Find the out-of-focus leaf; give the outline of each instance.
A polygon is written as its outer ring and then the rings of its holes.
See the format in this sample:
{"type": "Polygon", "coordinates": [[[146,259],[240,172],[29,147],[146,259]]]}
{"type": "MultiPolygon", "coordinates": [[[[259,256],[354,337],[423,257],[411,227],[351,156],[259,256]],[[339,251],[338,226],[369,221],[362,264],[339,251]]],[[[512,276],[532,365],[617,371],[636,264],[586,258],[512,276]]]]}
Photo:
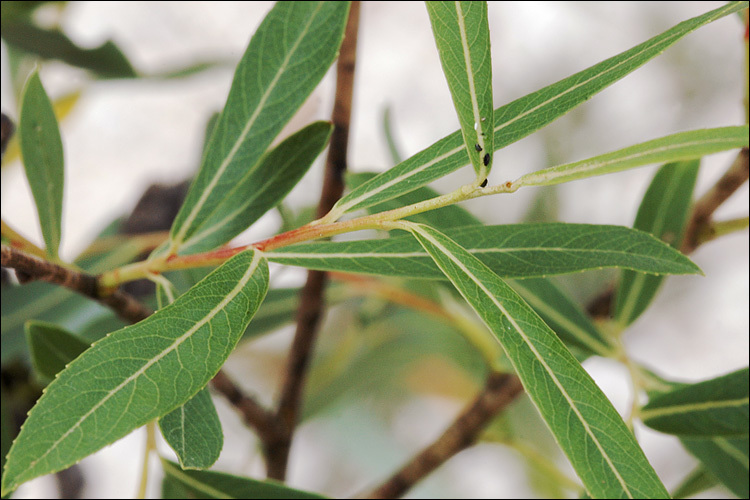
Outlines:
{"type": "Polygon", "coordinates": [[[52,323],[36,321],[28,321],[25,326],[27,340],[31,356],[32,365],[37,373],[43,378],[51,380],[71,362],[91,345],[69,332],[52,323]]]}
{"type": "Polygon", "coordinates": [[[383,124],[383,131],[384,135],[392,161],[394,165],[402,162],[403,158],[400,152],[393,134],[391,115],[390,107],[386,107],[383,112],[383,116],[382,120],[383,124]]]}
{"type": "MultiPolygon", "coordinates": [[[[694,161],[668,164],[660,168],[651,183],[641,203],[633,227],[651,234],[674,247],[679,249],[682,241],[685,227],[689,216],[693,192],[700,164],[699,159],[694,161]]],[[[648,307],[663,280],[662,276],[650,276],[630,271],[623,271],[615,295],[615,319],[623,326],[630,324],[648,307]]]]}
{"type": "Polygon", "coordinates": [[[61,31],[54,29],[47,30],[39,27],[27,20],[17,18],[6,21],[4,17],[0,23],[3,40],[11,46],[46,59],[57,59],[74,66],[90,70],[104,78],[133,78],[138,76],[125,55],[111,40],[94,49],[84,49],[76,45],[61,31]]]}
{"type": "Polygon", "coordinates": [[[702,466],[697,466],[671,494],[672,498],[677,499],[689,498],[705,491],[719,484],[718,479],[710,473],[702,466]]]}
{"type": "Polygon", "coordinates": [[[710,439],[680,439],[684,447],[700,461],[703,466],[709,471],[731,491],[740,498],[748,498],[750,494],[750,472],[748,451],[750,443],[747,437],[743,438],[729,439],[721,437],[710,439]]]}
{"type": "Polygon", "coordinates": [[[688,437],[708,437],[721,436],[731,438],[747,437],[748,431],[750,388],[750,381],[747,368],[726,375],[702,382],[681,387],[669,392],[654,397],[641,409],[640,417],[646,425],[658,431],[688,437]]]}
{"type": "Polygon", "coordinates": [[[20,115],[19,140],[26,175],[35,201],[48,256],[53,260],[57,260],[61,234],[64,175],[63,148],[57,121],[50,101],[43,87],[36,70],[30,77],[23,92],[20,115]]]}
{"type": "Polygon", "coordinates": [[[604,337],[585,311],[549,280],[541,279],[514,280],[508,282],[513,288],[555,332],[566,345],[576,347],[589,354],[606,356],[612,353],[614,349],[609,340],[604,337]]]}

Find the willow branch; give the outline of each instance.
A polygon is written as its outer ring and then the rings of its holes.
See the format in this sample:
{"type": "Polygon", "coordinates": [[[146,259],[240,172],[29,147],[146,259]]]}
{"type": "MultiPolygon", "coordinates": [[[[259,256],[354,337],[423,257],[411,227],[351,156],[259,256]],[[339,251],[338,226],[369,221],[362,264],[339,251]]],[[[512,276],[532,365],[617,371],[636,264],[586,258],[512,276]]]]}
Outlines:
{"type": "Polygon", "coordinates": [[[66,268],[36,257],[14,248],[2,245],[2,266],[15,269],[19,282],[24,283],[37,280],[59,285],[96,301],[113,309],[118,316],[130,323],[135,323],[144,319],[153,312],[129,294],[118,290],[109,295],[100,294],[96,276],[66,268]]]}
{"type": "Polygon", "coordinates": [[[426,448],[382,484],[367,494],[364,498],[399,498],[418,482],[456,454],[472,445],[485,427],[495,416],[509,405],[523,390],[520,380],[514,375],[495,372],[490,372],[484,388],[474,401],[446,430],[436,441],[426,448]]]}
{"type": "Polygon", "coordinates": [[[750,169],[748,157],[748,148],[743,148],[738,154],[734,162],[721,178],[695,203],[686,231],[681,250],[685,254],[692,253],[702,242],[700,236],[708,230],[714,213],[734,192],[748,180],[750,169]]]}
{"type": "Polygon", "coordinates": [[[266,410],[254,399],[242,392],[226,374],[222,369],[212,380],[212,387],[226,398],[228,402],[234,406],[242,415],[247,425],[256,431],[262,443],[268,442],[273,440],[278,432],[275,417],[272,413],[266,410]]]}
{"type": "MultiPolygon", "coordinates": [[[[275,439],[264,442],[265,446],[268,477],[283,481],[286,475],[287,463],[294,430],[298,418],[299,408],[307,371],[324,307],[323,291],[327,280],[325,272],[309,271],[307,281],[300,294],[300,304],[297,315],[297,327],[287,363],[277,414],[281,432],[275,439]]],[[[343,177],[346,166],[356,52],[359,11],[359,2],[352,2],[337,65],[336,97],[331,120],[335,126],[330,142],[321,197],[317,209],[318,218],[328,213],[342,195],[344,187],[343,177]]]]}

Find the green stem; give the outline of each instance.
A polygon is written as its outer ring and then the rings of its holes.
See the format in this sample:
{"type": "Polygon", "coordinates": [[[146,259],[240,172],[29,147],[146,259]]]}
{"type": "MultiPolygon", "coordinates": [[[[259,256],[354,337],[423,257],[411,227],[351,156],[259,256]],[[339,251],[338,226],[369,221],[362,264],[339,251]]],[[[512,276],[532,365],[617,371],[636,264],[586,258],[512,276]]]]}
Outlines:
{"type": "Polygon", "coordinates": [[[452,192],[407,206],[349,220],[334,222],[330,221],[335,216],[333,210],[323,217],[304,226],[253,244],[234,248],[223,248],[209,252],[185,256],[176,255],[173,250],[165,255],[156,258],[127,265],[101,274],[98,279],[101,287],[106,290],[113,290],[123,283],[143,278],[150,274],[157,274],[172,270],[219,265],[236,254],[251,248],[262,251],[268,251],[297,243],[364,229],[387,229],[386,224],[423,212],[440,208],[471,199],[492,194],[511,192],[518,188],[509,183],[483,188],[475,184],[466,185],[452,192]]]}

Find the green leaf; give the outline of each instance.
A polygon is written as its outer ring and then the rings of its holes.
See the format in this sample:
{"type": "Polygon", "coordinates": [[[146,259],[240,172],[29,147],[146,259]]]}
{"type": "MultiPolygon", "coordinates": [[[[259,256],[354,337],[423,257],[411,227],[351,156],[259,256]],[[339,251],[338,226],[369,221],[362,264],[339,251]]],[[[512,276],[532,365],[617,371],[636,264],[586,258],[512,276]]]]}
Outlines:
{"type": "Polygon", "coordinates": [[[393,133],[390,107],[386,107],[383,112],[382,120],[383,132],[391,159],[394,165],[400,163],[403,159],[396,142],[393,133]]]}
{"type": "Polygon", "coordinates": [[[701,462],[703,466],[715,476],[739,498],[748,498],[750,494],[750,471],[748,453],[750,442],[747,437],[743,438],[729,439],[718,437],[711,439],[681,439],[683,446],[701,462]]]}
{"type": "MultiPolygon", "coordinates": [[[[642,201],[633,227],[647,232],[679,249],[689,215],[693,192],[700,164],[699,159],[688,162],[667,164],[660,168],[651,183],[642,201]]],[[[629,271],[623,271],[615,295],[615,318],[623,327],[632,323],[648,306],[655,295],[663,279],[659,276],[649,276],[629,271]]]]}
{"type": "Polygon", "coordinates": [[[672,498],[677,499],[689,498],[709,489],[719,485],[718,479],[709,472],[702,466],[698,466],[693,470],[671,494],[672,498]]]}
{"type": "MultiPolygon", "coordinates": [[[[501,276],[513,278],[527,278],[575,272],[604,267],[622,267],[651,273],[672,274],[689,274],[701,272],[687,257],[648,234],[625,227],[552,223],[487,226],[474,226],[446,229],[447,234],[501,276]]],[[[338,242],[317,242],[292,245],[265,253],[268,259],[279,263],[323,270],[422,278],[442,278],[442,274],[425,251],[411,237],[397,236],[392,238],[338,242]]]]}
{"type": "Polygon", "coordinates": [[[268,153],[257,163],[255,168],[248,170],[232,189],[227,191],[214,212],[206,215],[201,222],[194,225],[193,235],[182,243],[181,253],[195,253],[209,250],[221,245],[243,231],[284,198],[300,180],[326,145],[333,129],[329,122],[315,122],[289,137],[268,153]]]}
{"type": "Polygon", "coordinates": [[[183,469],[205,469],[213,465],[219,457],[223,444],[223,434],[219,418],[208,389],[204,388],[184,404],[159,419],[159,424],[163,437],[176,453],[183,469]]]}
{"type": "Polygon", "coordinates": [[[73,66],[90,70],[103,78],[132,78],[138,76],[128,60],[116,44],[111,41],[107,41],[98,47],[90,49],[81,48],[74,43],[63,33],[56,29],[43,29],[22,18],[16,18],[6,21],[4,17],[0,24],[2,32],[2,38],[10,45],[25,52],[37,55],[46,59],[57,59],[73,66]]]}
{"type": "Polygon", "coordinates": [[[271,480],[261,481],[249,478],[212,471],[202,471],[180,470],[178,465],[162,458],[162,464],[165,474],[163,490],[170,493],[163,498],[183,498],[202,498],[219,499],[242,498],[285,499],[291,498],[302,499],[314,499],[327,498],[316,494],[291,488],[271,480]]]}
{"type": "Polygon", "coordinates": [[[569,459],[588,492],[593,498],[668,498],[668,494],[633,436],[609,401],[586,372],[544,322],[510,287],[479,260],[442,233],[423,225],[404,223],[403,227],[411,232],[498,339],[532,400],[569,459]]]}
{"type": "MultiPolygon", "coordinates": [[[[203,158],[201,167],[175,220],[170,233],[174,249],[194,252],[220,246],[249,226],[249,221],[236,211],[237,207],[259,189],[259,185],[249,185],[253,181],[263,185],[276,167],[259,161],[271,142],[316,86],[337,56],[349,10],[349,2],[278,2],[258,28],[237,68],[225,107],[216,125],[203,158]]],[[[301,154],[291,146],[308,148],[305,158],[316,148],[304,141],[303,136],[295,138],[288,150],[277,148],[276,158],[301,154]]],[[[286,166],[297,175],[308,168],[309,164],[300,166],[293,161],[286,166]]],[[[314,132],[318,138],[326,134],[323,125],[317,125],[314,132]]],[[[284,192],[280,189],[272,192],[274,205],[284,192]]],[[[252,215],[257,209],[247,207],[252,215]]]]}
{"type": "Polygon", "coordinates": [[[528,279],[519,281],[508,281],[511,286],[534,310],[544,321],[560,338],[567,346],[574,346],[589,354],[604,356],[611,356],[615,349],[610,340],[604,337],[586,312],[551,281],[547,279],[528,279]]]}
{"type": "Polygon", "coordinates": [[[48,256],[53,260],[57,259],[61,236],[64,172],[63,146],[57,122],[52,105],[42,85],[36,70],[29,78],[22,95],[19,130],[19,142],[26,174],[36,205],[48,256]]]}
{"type": "Polygon", "coordinates": [[[441,62],[457,113],[465,146],[479,182],[485,180],[491,168],[494,135],[491,52],[486,2],[463,2],[432,1],[426,3],[441,62]]]}
{"type": "MultiPolygon", "coordinates": [[[[494,150],[500,149],[521,139],[545,126],[644,64],[689,33],[702,26],[746,7],[748,2],[733,2],[700,16],[685,21],[639,45],[549,86],[527,95],[494,110],[494,150]]],[[[327,217],[337,219],[346,212],[367,207],[398,196],[415,189],[456,170],[466,164],[466,155],[461,133],[457,131],[380,175],[342,198],[327,217]]]]}
{"type": "Polygon", "coordinates": [[[135,325],[113,332],[96,343],[58,375],[32,410],[10,452],[2,482],[2,494],[7,493],[32,478],[63,469],[152,420],[168,413],[188,401],[216,374],[236,344],[265,295],[268,284],[268,267],[260,252],[249,250],[237,255],[219,267],[175,302],[135,325]]]}
{"type": "Polygon", "coordinates": [[[655,397],[640,411],[640,417],[646,425],[661,432],[689,437],[707,437],[722,436],[735,438],[748,436],[748,403],[750,396],[750,380],[748,376],[748,367],[729,374],[706,381],[682,387],[670,392],[655,397]]]}
{"type": "Polygon", "coordinates": [[[517,187],[552,185],[615,172],[655,163],[689,160],[719,152],[748,146],[748,126],[735,126],[684,132],[649,141],[585,160],[553,167],[524,175],[512,183],[517,187]]]}
{"type": "Polygon", "coordinates": [[[546,186],[535,190],[534,196],[521,222],[531,223],[548,222],[558,221],[560,219],[559,215],[560,207],[558,188],[555,186],[546,186]]]}
{"type": "Polygon", "coordinates": [[[90,347],[90,344],[55,324],[41,321],[28,321],[25,326],[26,336],[34,369],[42,378],[51,380],[71,362],[83,352],[90,347]]]}

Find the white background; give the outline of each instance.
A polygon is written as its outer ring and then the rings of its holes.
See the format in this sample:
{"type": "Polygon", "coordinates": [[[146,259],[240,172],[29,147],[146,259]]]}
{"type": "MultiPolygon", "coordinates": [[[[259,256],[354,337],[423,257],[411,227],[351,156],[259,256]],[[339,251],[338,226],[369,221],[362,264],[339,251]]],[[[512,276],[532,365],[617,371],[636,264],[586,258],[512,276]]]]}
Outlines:
{"type": "MultiPolygon", "coordinates": [[[[227,66],[180,80],[93,81],[85,74],[51,61],[42,67],[41,78],[52,99],[83,88],[79,104],[61,126],[66,159],[62,257],[72,259],[109,220],[130,211],[146,186],[155,182],[178,182],[196,170],[206,118],[223,106],[236,62],[271,2],[104,2],[70,4],[60,22],[72,39],[90,48],[112,38],[141,73],[159,73],[208,59],[229,60],[227,66]]],[[[496,153],[490,184],[495,184],[547,166],[577,160],[683,130],[742,124],[742,23],[730,16],[696,31],[661,56],[538,133],[496,153]]],[[[459,128],[442,72],[424,5],[418,2],[366,2],[362,8],[349,158],[352,170],[382,170],[391,166],[382,132],[382,110],[390,106],[396,138],[405,158],[459,128]]],[[[573,2],[567,3],[505,2],[489,4],[495,107],[501,105],[627,49],[691,17],[720,6],[722,2],[573,2]]],[[[626,334],[625,341],[630,355],[672,379],[701,380],[748,365],[748,235],[746,231],[701,247],[692,257],[707,276],[670,277],[653,306],[626,334]]],[[[522,497],[534,495],[513,452],[484,444],[458,456],[422,485],[414,494],[473,497],[522,497]]],[[[560,219],[567,222],[630,225],[655,168],[647,168],[571,183],[561,188],[560,219]]],[[[352,495],[399,465],[399,461],[377,465],[377,477],[369,470],[347,470],[337,483],[336,456],[342,450],[327,443],[326,426],[313,423],[304,427],[294,450],[290,484],[338,496],[352,495]]],[[[88,485],[83,494],[90,498],[130,496],[134,491],[144,435],[138,432],[83,462],[88,485]]],[[[2,169],[2,218],[37,242],[42,242],[30,194],[19,163],[2,169]]],[[[669,489],[676,486],[694,462],[673,439],[640,429],[637,433],[650,460],[669,489]]],[[[422,440],[410,445],[415,450],[428,443],[461,407],[458,402],[423,399],[408,406],[396,425],[405,425],[422,440]]],[[[535,192],[531,190],[475,200],[465,205],[488,222],[505,223],[519,221],[535,192]]],[[[629,410],[630,396],[625,370],[610,361],[591,360],[585,365],[621,412],[629,410]]],[[[228,440],[219,467],[232,472],[259,474],[258,461],[247,457],[254,441],[241,437],[228,440]]],[[[312,120],[329,117],[334,83],[331,71],[289,128],[295,130],[312,120]]],[[[725,171],[735,152],[706,158],[696,190],[700,195],[725,171]]],[[[12,88],[4,46],[2,56],[2,110],[16,120],[18,88],[12,88]]],[[[316,203],[320,178],[319,164],[292,194],[296,206],[316,203]]],[[[718,220],[748,215],[747,183],[717,214],[718,220]]],[[[54,495],[53,482],[44,477],[19,489],[19,498],[54,495]]],[[[269,235],[277,221],[269,215],[240,239],[247,243],[269,235]]],[[[473,173],[469,167],[435,184],[443,192],[470,180],[473,173]]],[[[221,414],[230,435],[237,422],[229,410],[221,414]]]]}

